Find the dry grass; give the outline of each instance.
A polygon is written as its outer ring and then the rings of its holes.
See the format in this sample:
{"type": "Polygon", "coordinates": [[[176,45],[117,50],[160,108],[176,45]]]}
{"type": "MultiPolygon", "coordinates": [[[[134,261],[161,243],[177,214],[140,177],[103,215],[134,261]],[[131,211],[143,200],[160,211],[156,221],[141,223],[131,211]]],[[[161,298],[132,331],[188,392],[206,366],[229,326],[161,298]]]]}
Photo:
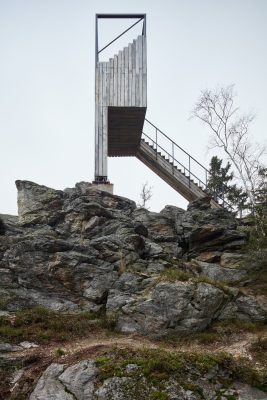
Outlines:
{"type": "Polygon", "coordinates": [[[104,313],[99,313],[83,312],[75,314],[68,314],[60,312],[55,312],[41,307],[37,307],[31,309],[20,311],[11,319],[7,317],[0,317],[0,340],[4,342],[18,343],[24,340],[33,341],[40,343],[47,343],[51,341],[58,342],[62,342],[70,340],[74,338],[84,337],[87,335],[100,329],[114,329],[116,321],[108,319],[104,313]]]}

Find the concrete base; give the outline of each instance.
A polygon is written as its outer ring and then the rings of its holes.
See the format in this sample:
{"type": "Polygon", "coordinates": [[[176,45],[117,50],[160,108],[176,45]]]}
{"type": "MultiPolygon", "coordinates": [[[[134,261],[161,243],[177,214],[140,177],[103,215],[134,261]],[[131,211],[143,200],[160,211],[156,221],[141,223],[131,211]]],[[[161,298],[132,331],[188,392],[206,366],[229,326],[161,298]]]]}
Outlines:
{"type": "Polygon", "coordinates": [[[90,187],[93,188],[98,189],[98,190],[107,192],[111,194],[113,194],[113,191],[114,185],[110,183],[94,183],[90,184],[90,187]]]}

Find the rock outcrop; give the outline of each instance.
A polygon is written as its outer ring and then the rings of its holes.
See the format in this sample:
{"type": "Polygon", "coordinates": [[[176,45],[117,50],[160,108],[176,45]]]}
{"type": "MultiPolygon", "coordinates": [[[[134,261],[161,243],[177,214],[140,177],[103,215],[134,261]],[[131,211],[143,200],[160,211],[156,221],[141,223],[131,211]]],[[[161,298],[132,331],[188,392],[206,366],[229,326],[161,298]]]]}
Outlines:
{"type": "Polygon", "coordinates": [[[94,189],[85,183],[78,183],[76,187],[62,191],[55,190],[26,181],[17,181],[18,195],[18,217],[0,215],[0,280],[1,312],[10,312],[39,305],[55,310],[74,312],[81,310],[97,311],[103,309],[117,320],[117,328],[123,332],[136,332],[153,337],[191,333],[205,329],[212,321],[219,319],[237,318],[249,321],[266,321],[266,302],[240,292],[234,285],[246,280],[246,271],[237,268],[244,256],[240,251],[246,242],[246,234],[238,229],[237,222],[231,214],[223,209],[211,209],[207,198],[190,203],[187,211],[169,205],[159,213],[137,208],[131,200],[94,189]],[[167,279],[171,270],[175,278],[167,279]]]}
{"type": "Polygon", "coordinates": [[[199,400],[203,399],[210,400],[215,399],[228,400],[232,399],[241,400],[266,400],[266,393],[256,388],[234,379],[232,371],[208,358],[201,360],[199,356],[199,365],[187,358],[185,367],[178,357],[169,357],[172,364],[169,375],[163,372],[167,365],[157,365],[155,360],[150,360],[154,353],[146,354],[147,363],[137,359],[137,363],[131,364],[124,362],[119,363],[114,360],[112,366],[108,357],[99,360],[84,360],[70,366],[62,364],[53,363],[44,371],[29,399],[34,400],[46,399],[77,400],[149,400],[160,399],[199,400]],[[149,362],[154,363],[154,370],[150,371],[149,362]],[[176,371],[174,367],[175,363],[180,367],[176,371]],[[207,360],[210,366],[204,365],[207,360]]]}

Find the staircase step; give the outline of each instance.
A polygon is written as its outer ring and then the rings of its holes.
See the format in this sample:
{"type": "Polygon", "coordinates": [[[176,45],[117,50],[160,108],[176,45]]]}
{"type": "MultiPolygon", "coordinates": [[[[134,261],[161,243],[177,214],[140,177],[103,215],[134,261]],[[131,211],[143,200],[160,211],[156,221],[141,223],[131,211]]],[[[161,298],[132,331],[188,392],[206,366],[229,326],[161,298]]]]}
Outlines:
{"type": "MultiPolygon", "coordinates": [[[[165,169],[165,173],[167,177],[166,180],[163,178],[167,183],[168,178],[168,174],[173,176],[172,180],[177,180],[178,184],[180,182],[181,187],[184,185],[187,189],[184,188],[185,193],[192,191],[192,196],[197,194],[196,187],[203,193],[210,194],[204,184],[203,184],[181,164],[168,154],[168,147],[166,151],[159,146],[150,139],[144,134],[145,137],[141,137],[141,142],[144,146],[140,148],[141,156],[144,149],[143,157],[148,159],[148,167],[149,165],[149,157],[151,160],[152,170],[159,170],[165,169]],[[174,173],[174,168],[179,174],[174,173]],[[181,175],[182,175],[187,179],[183,179],[181,175]],[[158,161],[154,160],[158,157],[158,161]],[[192,185],[190,190],[191,183],[192,185]]],[[[215,200],[216,203],[216,200],[215,196],[212,196],[215,200]]],[[[218,204],[220,201],[218,198],[217,200],[218,204]]],[[[164,172],[161,171],[164,177],[164,172]]],[[[147,162],[143,161],[145,164],[147,162]]],[[[181,191],[177,190],[179,193],[181,191]]]]}

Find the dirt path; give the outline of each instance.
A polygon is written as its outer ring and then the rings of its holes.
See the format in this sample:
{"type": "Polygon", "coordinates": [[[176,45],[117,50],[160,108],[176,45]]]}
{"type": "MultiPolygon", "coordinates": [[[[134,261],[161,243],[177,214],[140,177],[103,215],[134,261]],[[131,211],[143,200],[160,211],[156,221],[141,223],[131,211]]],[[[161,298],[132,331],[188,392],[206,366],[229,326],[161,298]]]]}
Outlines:
{"type": "Polygon", "coordinates": [[[77,353],[87,352],[94,349],[118,347],[127,347],[135,349],[149,348],[150,349],[159,349],[171,352],[215,353],[222,352],[228,353],[235,357],[243,356],[252,359],[249,349],[250,344],[257,339],[257,334],[245,333],[237,335],[233,338],[229,338],[227,342],[216,342],[209,344],[201,344],[196,341],[188,342],[183,341],[171,343],[153,340],[137,335],[127,335],[98,333],[93,337],[89,337],[82,339],[78,339],[64,343],[53,343],[49,345],[41,345],[37,348],[31,348],[16,352],[16,357],[20,357],[38,354],[41,356],[50,357],[54,358],[57,354],[57,350],[60,349],[64,352],[62,359],[71,357],[77,353]]]}

